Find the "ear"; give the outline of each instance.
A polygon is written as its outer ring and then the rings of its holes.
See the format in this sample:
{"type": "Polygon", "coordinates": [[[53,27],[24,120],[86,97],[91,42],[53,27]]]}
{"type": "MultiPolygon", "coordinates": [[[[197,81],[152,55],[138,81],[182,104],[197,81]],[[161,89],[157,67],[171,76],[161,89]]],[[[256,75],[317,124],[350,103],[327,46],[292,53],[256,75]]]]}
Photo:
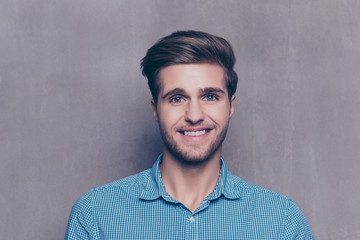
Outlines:
{"type": "Polygon", "coordinates": [[[153,111],[153,115],[156,120],[157,121],[158,121],[158,117],[156,104],[154,100],[155,99],[151,99],[151,103],[153,111]]]}
{"type": "Polygon", "coordinates": [[[230,116],[231,118],[234,112],[234,107],[236,96],[234,95],[236,94],[232,95],[230,102],[230,116]]]}

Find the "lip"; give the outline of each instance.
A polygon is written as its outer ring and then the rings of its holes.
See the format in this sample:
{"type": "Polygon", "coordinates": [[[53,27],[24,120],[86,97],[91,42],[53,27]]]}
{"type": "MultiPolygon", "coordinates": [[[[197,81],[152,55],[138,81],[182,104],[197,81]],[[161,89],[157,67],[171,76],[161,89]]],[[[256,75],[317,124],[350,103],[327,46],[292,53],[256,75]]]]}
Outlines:
{"type": "Polygon", "coordinates": [[[210,127],[185,127],[183,128],[182,128],[177,131],[181,136],[187,140],[196,141],[198,141],[204,138],[209,135],[209,133],[214,129],[210,127]]]}
{"type": "Polygon", "coordinates": [[[201,126],[197,127],[183,127],[177,130],[180,131],[198,131],[207,130],[211,129],[211,127],[205,126],[201,126]]]}

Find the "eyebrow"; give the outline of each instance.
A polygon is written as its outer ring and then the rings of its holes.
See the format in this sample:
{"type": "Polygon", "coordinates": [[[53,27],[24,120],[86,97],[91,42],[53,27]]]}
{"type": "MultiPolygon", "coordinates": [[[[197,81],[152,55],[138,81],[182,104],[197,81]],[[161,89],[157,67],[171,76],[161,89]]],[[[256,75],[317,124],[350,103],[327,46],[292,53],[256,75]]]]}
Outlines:
{"type": "Polygon", "coordinates": [[[225,95],[225,91],[219,88],[209,87],[208,88],[200,89],[200,93],[204,94],[205,93],[220,93],[225,95]]]}
{"type": "Polygon", "coordinates": [[[172,95],[181,94],[185,94],[185,90],[181,88],[176,88],[168,92],[162,96],[162,99],[166,99],[168,96],[172,95]]]}

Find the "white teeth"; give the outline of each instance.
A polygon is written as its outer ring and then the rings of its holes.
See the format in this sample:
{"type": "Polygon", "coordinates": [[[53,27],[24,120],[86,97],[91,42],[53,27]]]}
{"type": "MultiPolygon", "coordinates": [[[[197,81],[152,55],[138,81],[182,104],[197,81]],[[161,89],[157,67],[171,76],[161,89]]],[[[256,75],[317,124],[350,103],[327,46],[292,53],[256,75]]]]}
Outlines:
{"type": "Polygon", "coordinates": [[[202,131],[184,131],[184,135],[187,136],[199,136],[205,134],[206,131],[204,130],[200,130],[202,131]]]}

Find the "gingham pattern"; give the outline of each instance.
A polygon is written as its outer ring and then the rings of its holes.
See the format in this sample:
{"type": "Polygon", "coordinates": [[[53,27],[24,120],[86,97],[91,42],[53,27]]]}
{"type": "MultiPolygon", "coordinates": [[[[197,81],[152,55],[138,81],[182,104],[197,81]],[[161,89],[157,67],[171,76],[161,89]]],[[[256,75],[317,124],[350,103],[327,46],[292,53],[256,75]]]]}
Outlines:
{"type": "Polygon", "coordinates": [[[202,202],[196,211],[192,213],[183,205],[167,194],[161,180],[159,167],[162,157],[161,155],[152,168],[135,175],[95,188],[84,195],[73,205],[68,224],[65,239],[137,239],[142,240],[177,239],[191,239],[204,240],[215,239],[219,240],[234,239],[314,239],[310,228],[304,215],[297,205],[290,199],[277,193],[267,190],[245,181],[231,174],[222,158],[222,166],[218,182],[212,193],[202,202]]]}

